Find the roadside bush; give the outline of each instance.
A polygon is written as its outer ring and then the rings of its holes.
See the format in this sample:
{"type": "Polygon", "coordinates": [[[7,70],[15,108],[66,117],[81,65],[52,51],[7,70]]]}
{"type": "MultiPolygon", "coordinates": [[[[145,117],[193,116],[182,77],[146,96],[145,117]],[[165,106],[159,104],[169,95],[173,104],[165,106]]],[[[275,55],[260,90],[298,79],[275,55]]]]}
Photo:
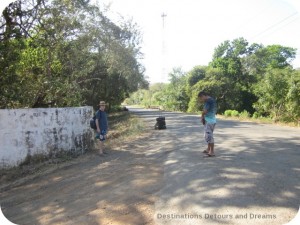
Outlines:
{"type": "Polygon", "coordinates": [[[250,113],[245,110],[243,111],[239,114],[240,119],[241,118],[242,118],[246,119],[250,117],[250,113]]]}
{"type": "Polygon", "coordinates": [[[238,117],[239,116],[239,112],[235,110],[233,110],[232,109],[231,116],[236,117],[238,117]]]}
{"type": "Polygon", "coordinates": [[[225,118],[226,117],[230,117],[232,114],[232,110],[226,110],[224,113],[225,118]]]}
{"type": "Polygon", "coordinates": [[[238,117],[239,116],[239,112],[236,110],[226,110],[224,113],[225,117],[232,117],[230,116],[234,117],[238,117]]]}
{"type": "Polygon", "coordinates": [[[259,118],[259,113],[258,112],[254,112],[252,116],[252,118],[257,119],[259,118]]]}

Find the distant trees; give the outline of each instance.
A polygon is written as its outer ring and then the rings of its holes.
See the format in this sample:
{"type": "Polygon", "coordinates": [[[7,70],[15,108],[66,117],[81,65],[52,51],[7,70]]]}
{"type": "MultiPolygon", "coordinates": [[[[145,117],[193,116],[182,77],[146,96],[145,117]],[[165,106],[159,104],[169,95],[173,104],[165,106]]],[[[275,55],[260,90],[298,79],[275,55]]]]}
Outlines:
{"type": "Polygon", "coordinates": [[[170,73],[170,83],[164,86],[166,87],[153,95],[162,96],[158,102],[162,106],[166,109],[193,112],[201,110],[197,98],[199,91],[205,90],[215,97],[218,103],[218,113],[222,114],[227,110],[234,110],[249,115],[255,114],[255,116],[268,116],[275,120],[288,121],[297,121],[300,117],[300,71],[292,68],[291,63],[296,55],[296,49],[279,45],[264,46],[260,44],[250,44],[243,38],[239,38],[232,41],[225,41],[218,46],[215,50],[211,62],[206,66],[196,66],[190,71],[186,73],[182,72],[174,71],[170,73]]]}
{"type": "Polygon", "coordinates": [[[118,26],[103,14],[97,6],[91,4],[87,1],[77,0],[72,1],[66,0],[25,0],[12,3],[4,9],[0,22],[0,108],[33,107],[62,106],[96,105],[101,97],[113,105],[121,103],[130,93],[135,91],[139,88],[146,88],[148,84],[144,77],[144,68],[138,61],[141,56],[140,46],[141,37],[135,24],[129,21],[124,21],[118,26]]]}
{"type": "Polygon", "coordinates": [[[254,92],[258,97],[258,101],[254,103],[254,107],[260,115],[266,114],[270,116],[276,121],[280,120],[287,121],[295,121],[299,120],[300,116],[300,71],[296,71],[289,68],[281,69],[269,69],[263,78],[255,85],[254,92]]]}

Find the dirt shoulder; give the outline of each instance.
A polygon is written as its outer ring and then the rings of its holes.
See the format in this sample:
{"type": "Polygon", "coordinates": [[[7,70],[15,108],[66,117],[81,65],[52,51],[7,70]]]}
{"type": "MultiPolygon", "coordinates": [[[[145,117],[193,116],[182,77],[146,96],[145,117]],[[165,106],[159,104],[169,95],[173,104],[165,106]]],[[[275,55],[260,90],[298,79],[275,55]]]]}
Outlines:
{"type": "Polygon", "coordinates": [[[164,155],[159,147],[159,140],[154,132],[150,129],[146,129],[143,134],[133,138],[120,140],[114,143],[109,144],[109,155],[104,158],[98,156],[93,152],[88,153],[73,160],[50,166],[41,167],[40,171],[35,173],[8,183],[1,185],[1,207],[4,214],[9,220],[17,224],[139,224],[153,224],[154,204],[157,198],[157,193],[160,189],[162,185],[163,173],[163,166],[164,155]],[[151,153],[146,151],[151,148],[151,153]],[[150,144],[148,140],[152,140],[150,144]]]}
{"type": "MultiPolygon", "coordinates": [[[[58,164],[58,168],[48,172],[42,172],[36,176],[18,183],[11,184],[8,188],[1,189],[1,205],[7,218],[18,224],[148,224],[249,224],[269,224],[278,225],[285,224],[294,218],[299,208],[300,182],[299,129],[263,124],[225,120],[218,120],[215,132],[215,149],[216,157],[206,158],[202,152],[207,146],[203,141],[203,129],[198,116],[152,110],[135,109],[134,113],[139,116],[146,125],[145,132],[137,138],[129,138],[125,135],[112,144],[110,155],[105,158],[97,157],[95,153],[90,153],[69,162],[58,164]],[[167,130],[153,130],[155,119],[159,115],[166,116],[167,130]],[[199,217],[174,219],[172,215],[197,215],[199,217]]],[[[127,134],[129,128],[124,123],[122,130],[127,134]]],[[[139,127],[138,121],[131,123],[133,127],[139,127]]]]}

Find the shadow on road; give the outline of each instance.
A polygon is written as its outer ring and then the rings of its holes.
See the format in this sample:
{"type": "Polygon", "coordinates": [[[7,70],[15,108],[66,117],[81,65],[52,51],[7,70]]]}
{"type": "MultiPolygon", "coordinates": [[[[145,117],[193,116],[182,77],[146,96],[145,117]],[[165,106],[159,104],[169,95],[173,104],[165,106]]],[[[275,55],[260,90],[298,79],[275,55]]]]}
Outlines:
{"type": "Polygon", "coordinates": [[[91,154],[82,157],[70,165],[58,166],[57,170],[43,174],[18,185],[13,185],[8,189],[1,189],[1,206],[5,215],[12,221],[18,224],[154,224],[153,219],[158,224],[285,224],[294,217],[299,207],[300,185],[300,143],[299,130],[268,125],[243,122],[219,120],[215,132],[217,158],[203,158],[203,151],[206,147],[203,141],[203,127],[200,123],[199,116],[149,110],[136,110],[135,113],[145,120],[152,132],[145,136],[135,141],[128,140],[112,150],[110,155],[104,159],[91,154]],[[250,213],[263,215],[268,214],[275,215],[276,219],[234,220],[229,220],[225,218],[217,218],[209,220],[188,221],[182,220],[157,220],[157,214],[183,213],[203,215],[206,213],[223,215],[228,214],[241,214],[250,213]],[[161,115],[166,117],[167,129],[154,131],[155,118],[161,115]]]}
{"type": "MultiPolygon", "coordinates": [[[[164,132],[175,147],[165,162],[164,186],[160,193],[160,200],[156,205],[156,214],[167,213],[189,213],[202,214],[207,213],[232,214],[243,213],[265,215],[271,215],[267,220],[255,220],[249,221],[255,224],[284,224],[291,220],[296,214],[299,208],[300,186],[300,140],[299,129],[247,122],[219,120],[215,129],[216,150],[217,158],[203,158],[202,151],[207,147],[203,141],[203,127],[200,123],[199,116],[165,112],[138,112],[136,113],[149,121],[159,114],[165,116],[168,129],[164,132]]],[[[201,221],[202,223],[243,224],[248,221],[229,221],[225,219],[215,219],[211,220],[201,221]]],[[[155,222],[166,223],[168,219],[155,222]]]]}

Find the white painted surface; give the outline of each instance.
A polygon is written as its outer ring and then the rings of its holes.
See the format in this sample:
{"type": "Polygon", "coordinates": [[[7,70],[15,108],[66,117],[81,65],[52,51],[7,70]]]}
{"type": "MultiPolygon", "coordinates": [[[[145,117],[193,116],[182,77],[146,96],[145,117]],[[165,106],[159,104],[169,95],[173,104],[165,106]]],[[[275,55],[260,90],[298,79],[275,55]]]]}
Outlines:
{"type": "Polygon", "coordinates": [[[6,109],[0,110],[0,167],[6,167],[15,166],[21,163],[28,156],[33,156],[37,154],[52,156],[61,151],[71,151],[77,154],[83,153],[88,149],[93,147],[93,132],[89,126],[89,121],[93,113],[92,107],[79,107],[75,108],[47,108],[25,109],[6,109]]]}

